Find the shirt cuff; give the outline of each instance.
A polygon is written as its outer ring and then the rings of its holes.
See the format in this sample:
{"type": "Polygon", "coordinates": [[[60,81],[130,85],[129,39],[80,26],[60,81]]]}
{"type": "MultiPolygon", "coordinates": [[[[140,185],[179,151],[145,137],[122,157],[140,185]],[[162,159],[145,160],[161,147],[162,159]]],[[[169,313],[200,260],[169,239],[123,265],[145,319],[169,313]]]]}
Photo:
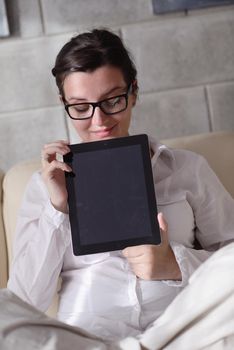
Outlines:
{"type": "Polygon", "coordinates": [[[51,204],[50,200],[48,200],[44,208],[44,214],[48,223],[54,226],[55,229],[59,229],[60,233],[62,236],[66,245],[70,245],[70,226],[69,215],[59,211],[55,209],[53,205],[51,204]]]}
{"type": "Polygon", "coordinates": [[[187,258],[185,252],[186,252],[186,248],[182,245],[175,242],[170,242],[170,245],[174,253],[177,263],[179,266],[181,272],[182,280],[164,280],[163,282],[169,286],[182,287],[186,286],[188,283],[189,278],[190,276],[186,268],[186,262],[187,258]]]}

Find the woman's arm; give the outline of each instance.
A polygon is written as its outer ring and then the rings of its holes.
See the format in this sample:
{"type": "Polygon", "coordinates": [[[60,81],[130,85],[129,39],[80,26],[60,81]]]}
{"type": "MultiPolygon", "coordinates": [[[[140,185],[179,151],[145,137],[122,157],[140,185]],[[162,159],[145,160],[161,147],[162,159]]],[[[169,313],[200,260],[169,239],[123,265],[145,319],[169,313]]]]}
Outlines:
{"type": "Polygon", "coordinates": [[[189,184],[188,200],[193,210],[195,223],[195,228],[194,233],[201,246],[201,249],[196,249],[190,248],[176,242],[171,242],[171,245],[182,272],[184,284],[187,282],[192,273],[218,249],[234,240],[234,200],[224,187],[205,159],[199,156],[198,161],[191,177],[190,186],[189,184]]]}
{"type": "Polygon", "coordinates": [[[71,171],[71,168],[63,162],[57,159],[57,155],[62,156],[70,151],[67,141],[59,140],[44,145],[41,155],[42,157],[42,167],[41,174],[38,173],[33,176],[26,190],[18,219],[14,249],[14,258],[10,273],[10,278],[7,287],[20,297],[40,309],[44,311],[48,308],[55,293],[60,273],[62,269],[64,253],[70,242],[69,226],[67,200],[64,171],[71,171]]]}
{"type": "MultiPolygon", "coordinates": [[[[186,193],[187,200],[193,211],[195,226],[194,233],[200,242],[203,249],[197,250],[186,245],[187,238],[179,242],[175,238],[169,243],[167,238],[172,228],[162,229],[162,225],[160,225],[163,239],[161,246],[154,246],[146,245],[135,247],[130,247],[123,251],[124,256],[127,258],[133,270],[137,276],[144,279],[163,280],[170,285],[181,286],[186,285],[189,278],[194,271],[218,248],[234,239],[234,201],[224,188],[203,157],[195,156],[189,163],[185,163],[184,170],[172,174],[173,191],[176,187],[186,193]]],[[[176,220],[184,220],[182,213],[176,220]]],[[[167,221],[166,214],[164,219],[167,221]]]]}
{"type": "Polygon", "coordinates": [[[64,254],[70,242],[69,222],[68,215],[58,211],[51,204],[47,190],[39,173],[35,173],[32,177],[27,187],[19,214],[15,236],[14,249],[14,257],[10,272],[10,277],[8,283],[8,288],[22,299],[31,304],[44,311],[48,308],[56,291],[58,279],[62,268],[64,254]]]}

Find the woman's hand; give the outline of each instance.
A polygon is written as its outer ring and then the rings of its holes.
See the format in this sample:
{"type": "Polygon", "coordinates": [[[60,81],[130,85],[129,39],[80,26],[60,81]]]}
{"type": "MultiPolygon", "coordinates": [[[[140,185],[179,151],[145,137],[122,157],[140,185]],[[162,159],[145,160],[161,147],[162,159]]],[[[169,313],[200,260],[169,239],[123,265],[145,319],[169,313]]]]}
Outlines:
{"type": "Polygon", "coordinates": [[[158,220],[160,228],[162,241],[160,245],[146,245],[134,246],[126,248],[122,251],[123,254],[127,259],[132,269],[136,276],[142,279],[147,280],[182,280],[181,272],[174,255],[173,251],[169,245],[168,236],[168,229],[167,224],[161,212],[158,215],[158,220]]]}
{"type": "Polygon", "coordinates": [[[67,201],[68,196],[65,183],[65,178],[64,171],[71,172],[72,170],[67,164],[61,161],[57,160],[56,156],[57,154],[62,156],[70,152],[70,148],[68,146],[68,141],[59,140],[45,145],[44,146],[41,153],[42,159],[42,177],[47,187],[52,205],[59,211],[66,213],[68,212],[67,201]]]}

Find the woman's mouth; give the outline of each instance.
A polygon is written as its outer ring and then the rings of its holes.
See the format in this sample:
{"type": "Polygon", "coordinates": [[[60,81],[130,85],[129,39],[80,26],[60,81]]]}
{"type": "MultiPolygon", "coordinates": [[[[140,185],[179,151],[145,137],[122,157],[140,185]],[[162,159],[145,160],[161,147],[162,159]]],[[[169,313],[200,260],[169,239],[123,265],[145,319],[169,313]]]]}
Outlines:
{"type": "Polygon", "coordinates": [[[110,127],[104,127],[97,130],[92,131],[92,133],[93,133],[95,137],[100,138],[102,138],[111,137],[114,129],[117,124],[114,125],[110,127]]]}

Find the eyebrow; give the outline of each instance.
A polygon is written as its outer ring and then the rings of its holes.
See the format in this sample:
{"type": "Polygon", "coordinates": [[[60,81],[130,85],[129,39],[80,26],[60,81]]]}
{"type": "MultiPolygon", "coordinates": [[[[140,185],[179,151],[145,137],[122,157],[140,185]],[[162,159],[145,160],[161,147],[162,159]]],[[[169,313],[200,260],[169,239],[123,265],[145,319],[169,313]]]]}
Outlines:
{"type": "MultiPolygon", "coordinates": [[[[126,89],[126,86],[117,86],[106,92],[100,96],[99,100],[102,100],[106,98],[104,97],[108,98],[108,95],[112,94],[114,92],[119,90],[123,90],[126,89]]],[[[94,101],[90,101],[84,98],[80,98],[75,96],[71,96],[67,101],[68,102],[72,100],[74,100],[84,102],[92,102],[94,101]]]]}

